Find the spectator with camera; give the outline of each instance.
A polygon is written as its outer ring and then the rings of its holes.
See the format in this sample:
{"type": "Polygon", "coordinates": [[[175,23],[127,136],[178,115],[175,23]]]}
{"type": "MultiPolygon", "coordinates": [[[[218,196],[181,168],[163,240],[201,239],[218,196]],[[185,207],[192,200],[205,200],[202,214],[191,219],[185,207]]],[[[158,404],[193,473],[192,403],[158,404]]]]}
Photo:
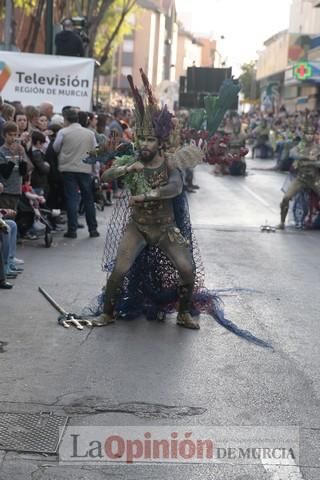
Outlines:
{"type": "Polygon", "coordinates": [[[56,55],[68,56],[81,57],[85,57],[83,42],[80,36],[74,31],[74,27],[72,19],[66,19],[62,22],[63,30],[55,35],[55,39],[56,55]]]}

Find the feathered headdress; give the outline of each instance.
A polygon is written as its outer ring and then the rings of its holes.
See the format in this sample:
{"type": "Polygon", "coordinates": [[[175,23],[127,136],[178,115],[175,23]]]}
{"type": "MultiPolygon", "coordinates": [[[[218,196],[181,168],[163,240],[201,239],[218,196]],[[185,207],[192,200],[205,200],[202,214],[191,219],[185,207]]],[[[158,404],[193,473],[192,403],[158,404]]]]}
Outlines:
{"type": "Polygon", "coordinates": [[[172,121],[173,115],[168,110],[166,104],[161,110],[158,106],[158,103],[153,93],[152,88],[147,77],[142,68],[140,68],[140,72],[144,87],[145,95],[142,96],[139,90],[135,85],[132,77],[130,74],[127,78],[132,91],[135,107],[136,131],[137,137],[151,135],[163,140],[167,140],[169,138],[171,131],[174,127],[172,121]]]}
{"type": "Polygon", "coordinates": [[[220,125],[224,118],[225,114],[228,110],[232,109],[235,102],[240,91],[240,86],[238,82],[232,79],[224,81],[220,88],[218,97],[209,96],[204,98],[205,107],[207,114],[207,128],[211,137],[217,131],[220,125]]]}
{"type": "Polygon", "coordinates": [[[198,131],[202,129],[204,126],[206,119],[206,111],[203,109],[194,109],[196,110],[191,110],[189,116],[189,127],[198,131]]]}

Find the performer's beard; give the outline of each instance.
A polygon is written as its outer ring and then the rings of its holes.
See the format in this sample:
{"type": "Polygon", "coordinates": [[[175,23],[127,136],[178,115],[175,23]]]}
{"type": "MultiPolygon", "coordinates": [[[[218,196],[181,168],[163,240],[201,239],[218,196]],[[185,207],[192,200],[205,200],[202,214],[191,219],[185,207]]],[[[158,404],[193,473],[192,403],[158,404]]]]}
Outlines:
{"type": "Polygon", "coordinates": [[[157,153],[157,151],[153,151],[146,149],[142,149],[144,150],[140,150],[140,160],[144,163],[148,163],[152,161],[155,157],[157,153]]]}

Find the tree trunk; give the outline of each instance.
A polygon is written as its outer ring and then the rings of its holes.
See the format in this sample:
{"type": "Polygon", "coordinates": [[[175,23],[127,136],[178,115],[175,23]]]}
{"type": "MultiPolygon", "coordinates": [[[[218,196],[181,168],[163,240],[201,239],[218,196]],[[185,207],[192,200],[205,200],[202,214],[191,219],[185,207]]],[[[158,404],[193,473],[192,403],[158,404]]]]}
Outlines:
{"type": "MultiPolygon", "coordinates": [[[[110,7],[116,0],[104,0],[101,4],[98,12],[96,16],[92,17],[89,21],[89,37],[90,41],[89,46],[89,56],[92,57],[93,55],[95,39],[100,25],[103,20],[106,13],[110,7]]],[[[90,7],[90,11],[92,12],[92,10],[90,7]]]]}
{"type": "Polygon", "coordinates": [[[23,42],[23,52],[28,51],[28,48],[29,40],[32,34],[33,28],[33,16],[29,16],[31,17],[26,17],[30,19],[29,20],[28,31],[26,36],[23,42]]]}
{"type": "Polygon", "coordinates": [[[126,17],[130,12],[136,4],[136,0],[128,0],[127,4],[124,8],[122,12],[118,22],[115,28],[106,44],[103,52],[100,58],[99,59],[100,64],[103,65],[108,59],[111,48],[114,41],[117,36],[124,21],[126,17]]]}
{"type": "Polygon", "coordinates": [[[29,50],[32,54],[35,50],[38,37],[40,30],[41,23],[43,14],[43,10],[45,5],[45,0],[39,0],[38,6],[37,7],[36,16],[34,20],[33,31],[30,42],[29,50]]]}
{"type": "Polygon", "coordinates": [[[67,1],[65,0],[57,0],[56,3],[55,7],[54,9],[56,14],[55,17],[55,22],[59,22],[59,24],[66,15],[66,11],[67,1]]]}

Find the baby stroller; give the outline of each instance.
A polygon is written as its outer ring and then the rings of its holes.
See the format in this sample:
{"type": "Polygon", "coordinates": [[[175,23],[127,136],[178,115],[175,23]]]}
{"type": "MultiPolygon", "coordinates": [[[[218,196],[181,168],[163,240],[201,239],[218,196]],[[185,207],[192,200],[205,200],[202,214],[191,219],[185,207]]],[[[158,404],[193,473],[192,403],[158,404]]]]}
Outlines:
{"type": "Polygon", "coordinates": [[[29,200],[24,193],[23,193],[19,200],[17,211],[16,219],[15,219],[18,228],[19,236],[23,239],[29,231],[34,225],[36,221],[45,227],[41,230],[44,234],[45,247],[50,248],[53,238],[52,232],[53,228],[53,220],[54,216],[51,210],[39,207],[40,208],[35,207],[29,200]]]}

